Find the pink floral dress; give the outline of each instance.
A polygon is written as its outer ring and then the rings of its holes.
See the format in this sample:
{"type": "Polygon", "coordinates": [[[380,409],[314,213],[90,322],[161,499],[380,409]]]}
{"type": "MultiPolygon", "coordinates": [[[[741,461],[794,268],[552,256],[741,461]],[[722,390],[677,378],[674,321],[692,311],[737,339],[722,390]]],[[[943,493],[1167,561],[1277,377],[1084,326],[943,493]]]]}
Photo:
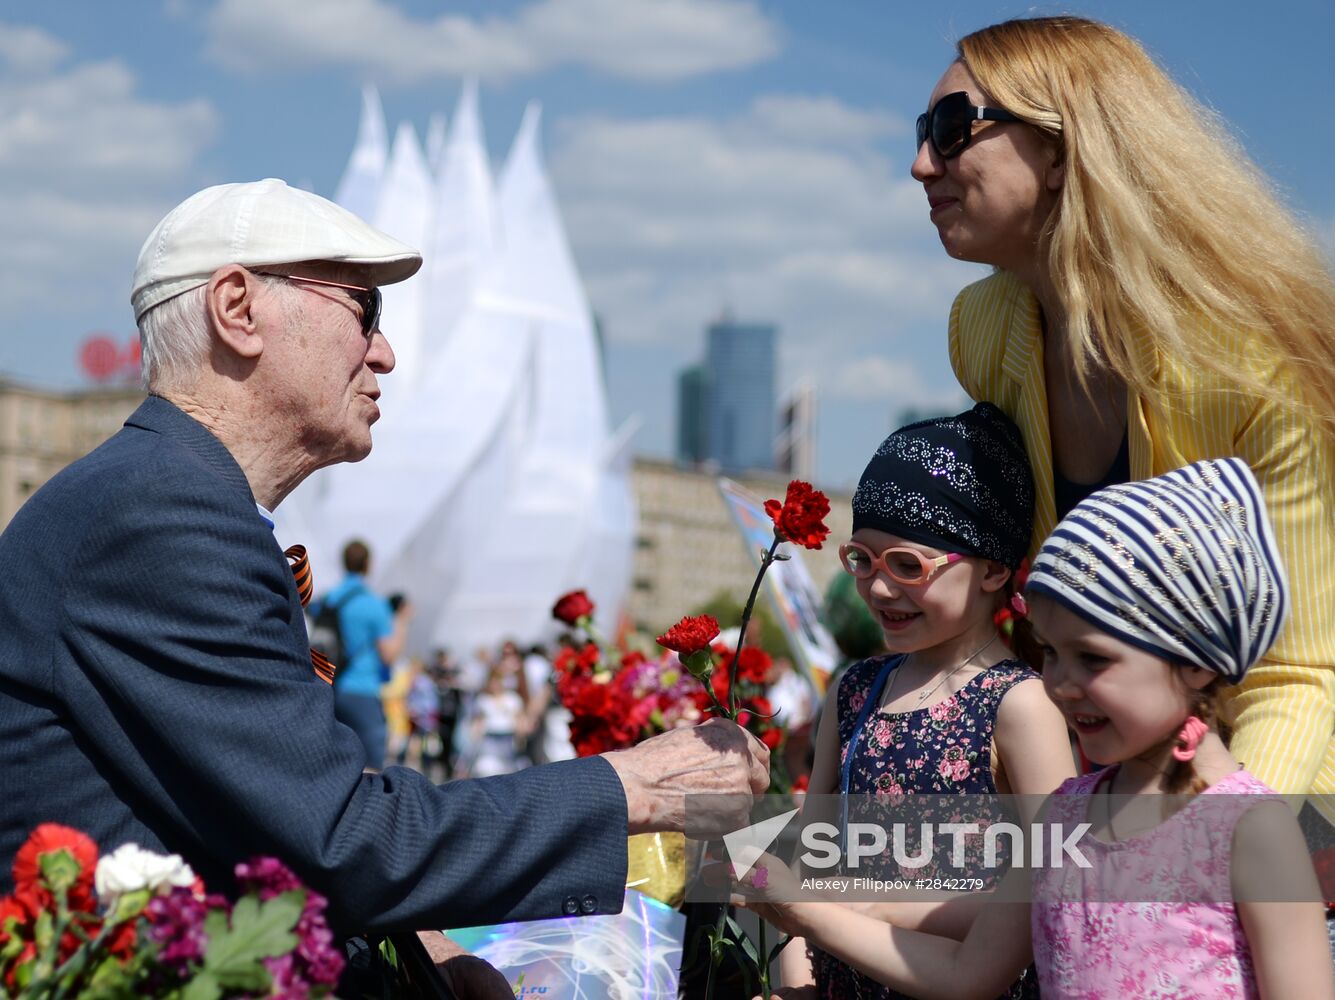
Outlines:
{"type": "MultiPolygon", "coordinates": [[[[1223,900],[1231,899],[1230,865],[1234,827],[1243,814],[1258,802],[1251,797],[1276,794],[1252,775],[1240,770],[1217,782],[1156,828],[1122,842],[1106,843],[1087,836],[1080,843],[1092,867],[1048,868],[1035,872],[1032,917],[1034,954],[1044,1000],[1082,1000],[1107,997],[1168,998],[1187,1000],[1258,997],[1251,954],[1233,902],[1164,902],[1164,878],[1171,878],[1169,898],[1223,900]]],[[[1056,791],[1047,816],[1066,825],[1086,819],[1092,794],[1115,768],[1109,768],[1067,781],[1056,791]]]]}
{"type": "MultiPolygon", "coordinates": [[[[942,701],[914,711],[890,713],[876,709],[868,715],[857,740],[852,761],[848,759],[858,721],[879,673],[894,656],[883,656],[861,661],[849,667],[841,680],[837,698],[841,762],[849,769],[848,790],[851,795],[871,795],[893,799],[899,795],[976,793],[994,795],[997,791],[992,772],[992,741],[998,709],[1005,694],[1019,682],[1038,676],[1019,660],[1005,660],[976,675],[958,691],[942,701]]],[[[817,948],[810,948],[819,996],[827,1000],[896,1000],[903,995],[865,976],[817,948]]],[[[1032,968],[1004,996],[1011,1000],[1038,996],[1032,968]]]]}

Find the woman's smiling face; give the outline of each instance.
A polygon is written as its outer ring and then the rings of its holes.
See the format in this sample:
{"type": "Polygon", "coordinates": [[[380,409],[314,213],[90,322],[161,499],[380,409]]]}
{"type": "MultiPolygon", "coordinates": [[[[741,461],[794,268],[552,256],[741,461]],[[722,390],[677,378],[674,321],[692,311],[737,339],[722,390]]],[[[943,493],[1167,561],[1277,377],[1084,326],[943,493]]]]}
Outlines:
{"type": "MultiPolygon", "coordinates": [[[[1058,150],[1035,129],[1022,122],[973,122],[971,143],[956,156],[943,160],[928,140],[919,148],[911,170],[913,177],[923,184],[929,204],[930,217],[948,254],[955,258],[998,266],[1024,276],[1040,264],[1042,235],[1059,198],[1064,177],[1058,150]]],[[[948,68],[930,97],[929,108],[947,94],[964,91],[975,106],[996,107],[963,63],[955,62],[948,68]]]]}

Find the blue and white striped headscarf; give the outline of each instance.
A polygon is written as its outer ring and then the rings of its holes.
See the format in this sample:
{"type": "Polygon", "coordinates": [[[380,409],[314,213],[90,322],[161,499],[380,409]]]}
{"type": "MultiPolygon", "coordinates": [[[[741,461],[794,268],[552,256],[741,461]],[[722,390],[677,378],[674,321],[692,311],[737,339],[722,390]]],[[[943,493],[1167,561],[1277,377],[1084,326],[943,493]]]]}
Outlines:
{"type": "Polygon", "coordinates": [[[1258,482],[1243,460],[1229,459],[1202,461],[1146,481],[1121,484],[1097,491],[1075,507],[1045,541],[1028,578],[1027,593],[1051,597],[1101,630],[1166,660],[1197,665],[1237,683],[1273,644],[1285,620],[1289,603],[1288,585],[1258,482]]]}

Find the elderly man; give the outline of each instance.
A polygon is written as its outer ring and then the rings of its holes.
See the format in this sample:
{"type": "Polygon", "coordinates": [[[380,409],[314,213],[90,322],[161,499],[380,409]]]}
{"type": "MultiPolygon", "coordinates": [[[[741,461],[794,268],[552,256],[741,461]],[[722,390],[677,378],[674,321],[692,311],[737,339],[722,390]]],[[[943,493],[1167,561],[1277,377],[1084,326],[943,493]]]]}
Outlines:
{"type": "MultiPolygon", "coordinates": [[[[627,833],[683,828],[686,792],[761,792],[768,781],[766,750],[734,725],[718,721],[651,740],[631,751],[534,768],[516,775],[436,786],[404,768],[363,774],[364,752],[356,734],[335,722],[331,686],[312,670],[299,593],[267,515],[313,470],[368,454],[380,387],[395,358],[379,327],[380,286],[410,277],[421,256],[331,203],[272,180],[204,189],[167,214],[141,250],[132,291],[150,396],[110,441],[54,478],[25,505],[0,539],[0,771],[7,777],[0,812],[0,858],[8,859],[38,822],[55,821],[83,828],[106,850],[128,841],[180,853],[214,886],[226,885],[234,862],[259,853],[278,855],[329,899],[333,922],[344,929],[426,928],[618,911],[624,898],[627,833]]],[[[6,865],[0,867],[0,892],[8,890],[6,865]]]]}

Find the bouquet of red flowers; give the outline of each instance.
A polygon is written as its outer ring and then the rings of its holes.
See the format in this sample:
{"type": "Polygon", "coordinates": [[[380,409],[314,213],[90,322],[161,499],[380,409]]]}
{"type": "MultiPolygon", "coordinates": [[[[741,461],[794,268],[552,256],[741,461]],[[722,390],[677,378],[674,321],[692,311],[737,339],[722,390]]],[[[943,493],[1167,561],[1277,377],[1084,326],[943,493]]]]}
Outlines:
{"type": "Polygon", "coordinates": [[[167,997],[188,1000],[234,996],[320,997],[331,993],[345,964],[323,915],[327,901],[307,889],[275,858],[258,858],[235,867],[243,896],[233,905],[219,895],[206,895],[202,883],[178,855],[162,856],[127,844],[99,860],[96,844],[82,832],[51,823],[39,825],[17,854],[13,865],[14,893],[0,899],[0,983],[5,997],[167,997]]]}
{"type": "MultiPolygon", "coordinates": [[[[553,616],[586,637],[562,648],[554,663],[557,697],[572,714],[571,741],[580,757],[633,746],[641,740],[678,726],[695,724],[711,713],[734,720],[750,730],[773,751],[782,744],[785,734],[764,692],[773,663],[762,649],[745,646],[746,631],[765,572],[774,561],[786,559],[777,549],[786,540],[817,550],[830,531],[822,521],[829,512],[828,498],[803,481],[790,482],[784,501],[768,500],[764,507],[774,523],[774,537],[767,551],[761,552],[761,565],[742,615],[736,649],[716,641],[721,633],[717,620],[708,615],[683,618],[656,640],[668,653],[653,659],[638,651],[608,648],[601,640],[592,622],[595,606],[582,589],[565,594],[553,606],[553,616]]],[[[786,791],[788,782],[781,777],[779,790],[786,791]]]]}
{"type": "MultiPolygon", "coordinates": [[[[707,615],[684,619],[658,640],[667,650],[654,659],[637,650],[609,649],[599,643],[588,619],[594,609],[581,590],[565,595],[556,607],[576,597],[588,604],[584,622],[566,622],[588,632],[584,643],[564,646],[554,661],[555,690],[560,703],[571,713],[571,741],[579,757],[632,747],[643,739],[679,727],[697,724],[712,714],[728,715],[727,705],[734,690],[728,672],[714,667],[730,662],[735,651],[717,640],[720,630],[716,619],[707,615]]],[[[780,746],[785,735],[783,726],[775,720],[764,689],[773,664],[768,653],[757,647],[746,647],[740,653],[736,680],[737,722],[750,730],[772,750],[780,746]]]]}
{"type": "Polygon", "coordinates": [[[702,693],[699,683],[666,656],[651,659],[642,652],[605,646],[591,620],[595,607],[582,589],[562,596],[553,608],[553,616],[585,636],[563,647],[554,660],[555,691],[560,702],[571,714],[571,741],[579,757],[628,748],[654,734],[701,721],[695,695],[702,693]]]}
{"type": "MultiPolygon", "coordinates": [[[[666,652],[654,660],[637,651],[606,648],[591,622],[595,607],[583,590],[562,595],[553,608],[553,616],[586,636],[563,648],[554,662],[557,697],[571,713],[571,741],[580,756],[627,748],[652,735],[680,725],[692,725],[711,713],[735,721],[752,732],[774,752],[780,747],[786,734],[781,720],[776,720],[765,691],[772,665],[766,651],[745,645],[746,632],[764,576],[772,562],[788,558],[777,551],[783,541],[818,550],[830,531],[823,522],[830,509],[826,496],[803,481],[791,481],[784,500],[768,500],[764,506],[775,526],[769,549],[762,551],[760,567],[741,617],[736,648],[716,641],[721,633],[717,620],[708,615],[684,617],[656,640],[666,652]]],[[[728,943],[725,937],[726,907],[709,933],[710,975],[705,994],[712,995],[713,971],[728,943]]],[[[771,790],[791,791],[776,754],[771,759],[771,790]]],[[[754,962],[763,997],[768,995],[768,962],[754,962]]],[[[758,954],[766,955],[763,924],[758,954]]]]}

